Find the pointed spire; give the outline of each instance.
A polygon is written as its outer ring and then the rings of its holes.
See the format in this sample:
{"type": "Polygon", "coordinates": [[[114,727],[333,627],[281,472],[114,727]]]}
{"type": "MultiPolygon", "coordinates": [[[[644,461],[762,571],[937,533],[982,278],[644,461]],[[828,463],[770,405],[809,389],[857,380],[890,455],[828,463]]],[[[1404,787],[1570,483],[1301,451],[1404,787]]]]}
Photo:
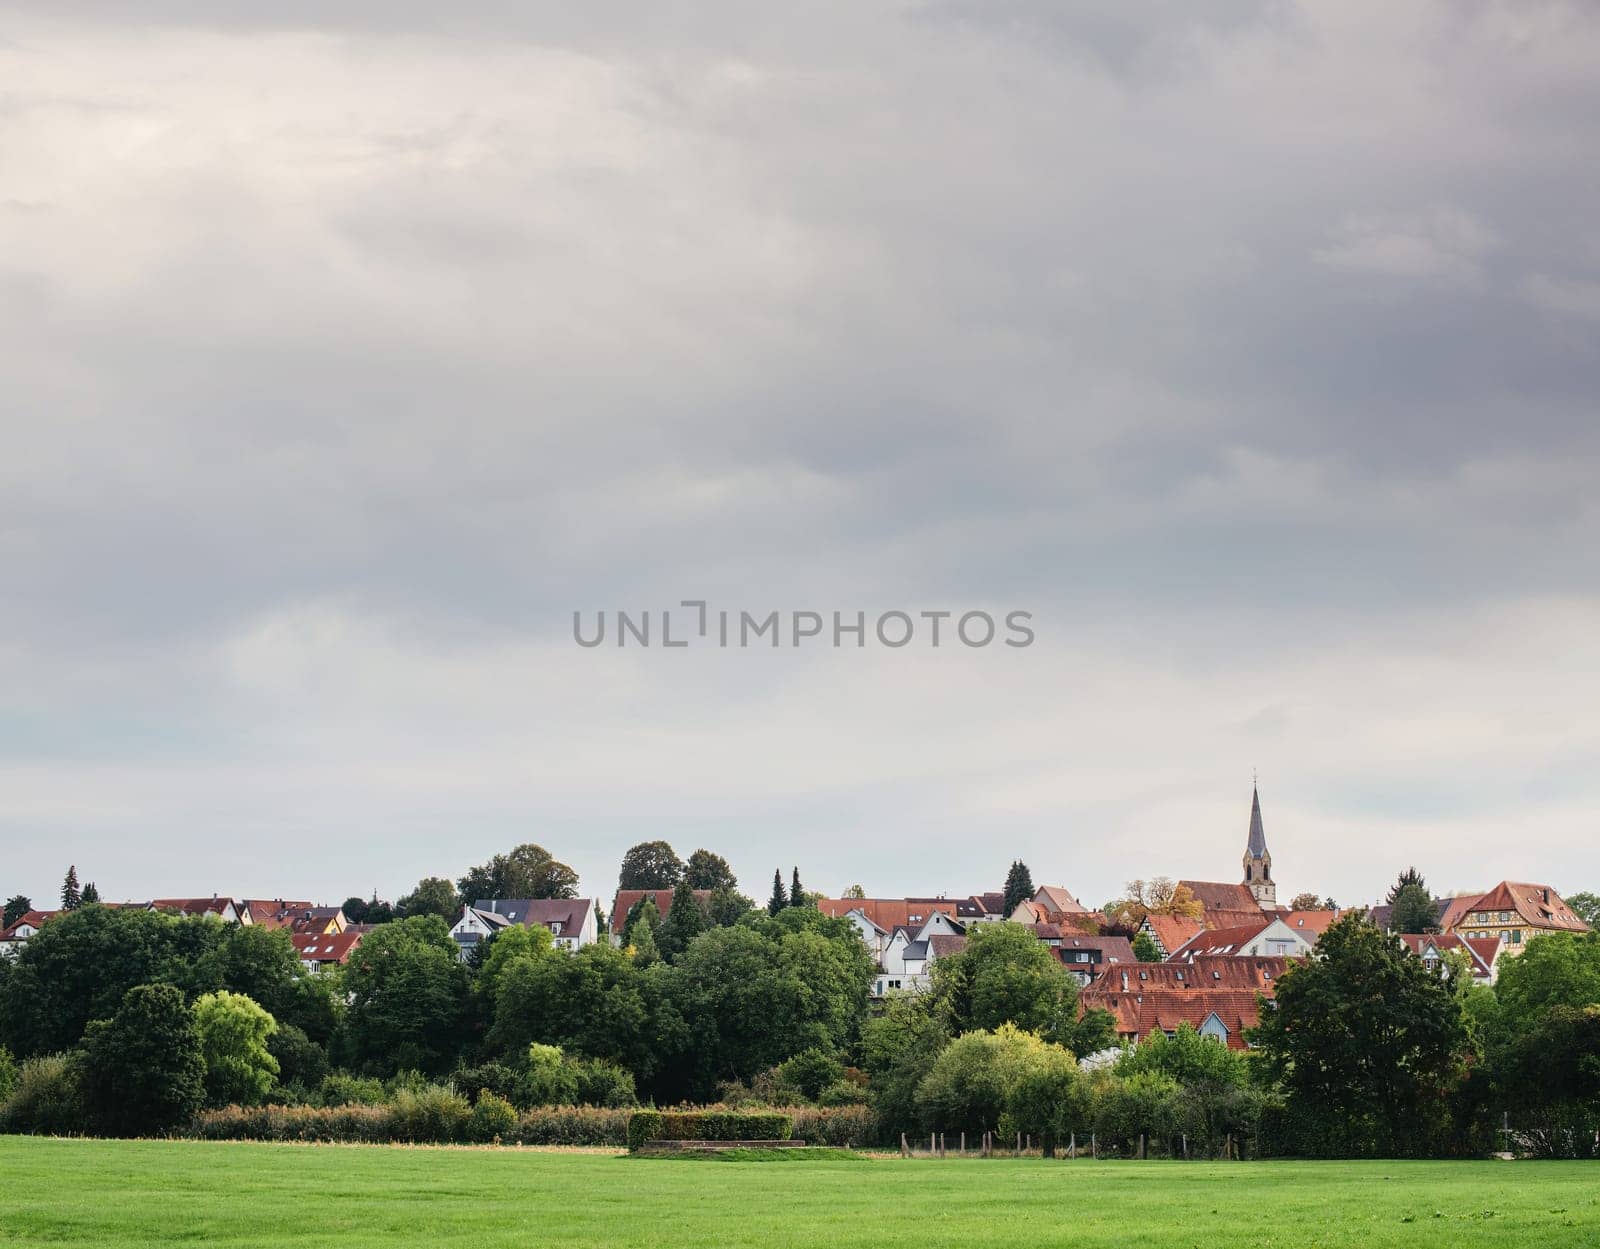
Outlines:
{"type": "Polygon", "coordinates": [[[1257,786],[1253,785],[1253,796],[1247,848],[1247,853],[1250,858],[1257,859],[1264,857],[1267,851],[1257,786]]]}

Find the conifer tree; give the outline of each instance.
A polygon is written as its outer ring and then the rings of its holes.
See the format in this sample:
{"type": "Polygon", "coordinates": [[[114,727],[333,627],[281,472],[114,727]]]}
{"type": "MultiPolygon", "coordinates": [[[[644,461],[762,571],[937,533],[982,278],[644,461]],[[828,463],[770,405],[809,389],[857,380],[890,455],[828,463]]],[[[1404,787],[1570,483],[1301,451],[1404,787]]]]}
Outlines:
{"type": "Polygon", "coordinates": [[[685,950],[691,941],[708,927],[707,917],[687,878],[682,878],[673,891],[670,906],[657,934],[657,944],[663,956],[672,959],[685,950]]]}
{"type": "Polygon", "coordinates": [[[83,888],[80,900],[81,904],[100,903],[100,897],[97,887],[94,882],[90,881],[83,888]]]}
{"type": "Polygon", "coordinates": [[[807,905],[807,897],[798,874],[797,866],[793,868],[792,879],[789,896],[789,906],[800,907],[807,905]]]}
{"type": "Polygon", "coordinates": [[[17,894],[7,900],[4,907],[3,918],[0,925],[6,928],[10,928],[24,915],[33,909],[31,898],[25,895],[17,894]]]}
{"type": "Polygon", "coordinates": [[[60,906],[63,911],[74,911],[81,905],[81,897],[75,865],[70,865],[63,883],[60,898],[60,906]]]}
{"type": "Polygon", "coordinates": [[[639,967],[646,967],[662,961],[660,950],[656,941],[652,926],[647,922],[636,924],[630,942],[634,964],[639,967]]]}
{"type": "Polygon", "coordinates": [[[1004,888],[1004,916],[1009,917],[1019,903],[1032,897],[1035,891],[1030,870],[1021,860],[1014,860],[1009,870],[1004,888]]]}
{"type": "Polygon", "coordinates": [[[768,914],[774,916],[787,907],[788,901],[781,875],[781,869],[775,869],[774,874],[772,894],[767,905],[768,914]]]}

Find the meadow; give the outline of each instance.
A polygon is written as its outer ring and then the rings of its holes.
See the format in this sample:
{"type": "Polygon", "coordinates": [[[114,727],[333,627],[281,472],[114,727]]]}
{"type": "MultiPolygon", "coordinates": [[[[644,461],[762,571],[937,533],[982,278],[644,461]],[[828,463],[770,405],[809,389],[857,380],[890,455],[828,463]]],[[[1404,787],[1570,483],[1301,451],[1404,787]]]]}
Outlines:
{"type": "Polygon", "coordinates": [[[1600,1167],[1593,1163],[1473,1162],[1309,1162],[1219,1163],[792,1157],[780,1163],[624,1157],[601,1151],[286,1145],[184,1141],[103,1141],[0,1137],[0,1242],[10,1247],[85,1244],[107,1247],[187,1242],[222,1246],[369,1247],[447,1242],[475,1246],[811,1246],[925,1249],[930,1245],[1175,1246],[1307,1249],[1468,1244],[1479,1249],[1600,1243],[1600,1167]]]}

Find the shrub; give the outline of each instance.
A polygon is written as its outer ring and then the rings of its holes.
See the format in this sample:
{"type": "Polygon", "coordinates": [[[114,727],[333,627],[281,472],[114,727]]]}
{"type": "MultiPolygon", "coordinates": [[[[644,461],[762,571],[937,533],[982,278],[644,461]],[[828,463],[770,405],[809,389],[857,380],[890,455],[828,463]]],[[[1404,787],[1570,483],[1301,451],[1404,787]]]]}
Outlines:
{"type": "Polygon", "coordinates": [[[840,1080],[823,1089],[816,1100],[820,1107],[839,1107],[868,1104],[867,1090],[857,1084],[847,1080],[840,1080]]]}
{"type": "Polygon", "coordinates": [[[783,1083],[798,1090],[808,1100],[815,1101],[824,1089],[844,1079],[845,1067],[832,1051],[814,1047],[803,1051],[778,1066],[777,1071],[783,1083]]]}
{"type": "Polygon", "coordinates": [[[4,1103],[10,1096],[15,1086],[17,1078],[17,1068],[14,1058],[7,1048],[0,1046],[0,1104],[4,1103]]]}
{"type": "Polygon", "coordinates": [[[490,1062],[475,1066],[465,1066],[457,1069],[451,1076],[451,1082],[475,1104],[482,1091],[487,1091],[516,1105],[517,1101],[518,1073],[508,1066],[497,1062],[490,1062]]]}
{"type": "Polygon", "coordinates": [[[566,1060],[559,1047],[535,1043],[528,1045],[526,1066],[517,1080],[517,1099],[520,1105],[531,1106],[575,1103],[578,1099],[578,1078],[574,1064],[566,1060]]]}
{"type": "Polygon", "coordinates": [[[354,1104],[375,1105],[387,1102],[388,1096],[382,1081],[375,1078],[364,1078],[353,1076],[346,1072],[334,1072],[324,1078],[319,1089],[319,1097],[323,1106],[332,1107],[354,1104]]]}
{"type": "Polygon", "coordinates": [[[647,1140],[695,1141],[700,1140],[787,1140],[793,1137],[794,1122],[792,1115],[775,1111],[751,1112],[714,1109],[710,1110],[661,1112],[655,1111],[639,1111],[629,1120],[628,1141],[630,1149],[636,1150],[647,1140]]]}
{"type": "Polygon", "coordinates": [[[45,1055],[26,1060],[17,1071],[15,1085],[9,1098],[0,1109],[0,1132],[61,1135],[83,1131],[83,1111],[75,1065],[67,1055],[45,1055]]]}
{"type": "Polygon", "coordinates": [[[638,1106],[638,1098],[633,1074],[617,1064],[602,1060],[589,1060],[574,1064],[576,1079],[576,1100],[579,1105],[613,1108],[638,1106]]]}
{"type": "Polygon", "coordinates": [[[430,1086],[417,1091],[405,1087],[397,1093],[390,1108],[390,1121],[394,1139],[420,1143],[450,1143],[465,1139],[471,1115],[471,1109],[466,1100],[447,1086],[430,1086]]]}
{"type": "Polygon", "coordinates": [[[467,1130],[469,1139],[482,1143],[496,1142],[513,1137],[518,1124],[518,1117],[515,1109],[508,1100],[487,1089],[482,1089],[472,1107],[467,1130]]]}
{"type": "Polygon", "coordinates": [[[528,1145],[605,1146],[619,1146],[629,1143],[630,1120],[635,1112],[623,1108],[577,1107],[544,1107],[531,1110],[520,1117],[515,1134],[516,1143],[528,1145]]]}
{"type": "Polygon", "coordinates": [[[841,1146],[862,1146],[882,1143],[883,1130],[877,1114],[866,1105],[841,1105],[836,1107],[801,1107],[793,1110],[793,1137],[814,1145],[841,1146]]]}
{"type": "Polygon", "coordinates": [[[281,1023],[268,1041],[268,1049],[279,1065],[279,1078],[281,1085],[308,1091],[316,1090],[328,1073],[328,1060],[324,1048],[312,1040],[304,1030],[294,1025],[281,1023]]]}

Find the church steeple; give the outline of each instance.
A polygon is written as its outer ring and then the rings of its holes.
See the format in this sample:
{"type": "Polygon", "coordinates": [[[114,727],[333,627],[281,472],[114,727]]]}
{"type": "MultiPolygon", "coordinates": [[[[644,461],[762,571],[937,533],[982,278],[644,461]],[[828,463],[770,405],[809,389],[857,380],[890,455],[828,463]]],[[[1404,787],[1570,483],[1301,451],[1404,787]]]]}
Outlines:
{"type": "Polygon", "coordinates": [[[1275,906],[1275,885],[1271,877],[1271,855],[1267,848],[1260,806],[1258,789],[1253,785],[1252,805],[1246,851],[1243,858],[1244,874],[1244,883],[1251,891],[1257,902],[1264,907],[1275,906]]]}

